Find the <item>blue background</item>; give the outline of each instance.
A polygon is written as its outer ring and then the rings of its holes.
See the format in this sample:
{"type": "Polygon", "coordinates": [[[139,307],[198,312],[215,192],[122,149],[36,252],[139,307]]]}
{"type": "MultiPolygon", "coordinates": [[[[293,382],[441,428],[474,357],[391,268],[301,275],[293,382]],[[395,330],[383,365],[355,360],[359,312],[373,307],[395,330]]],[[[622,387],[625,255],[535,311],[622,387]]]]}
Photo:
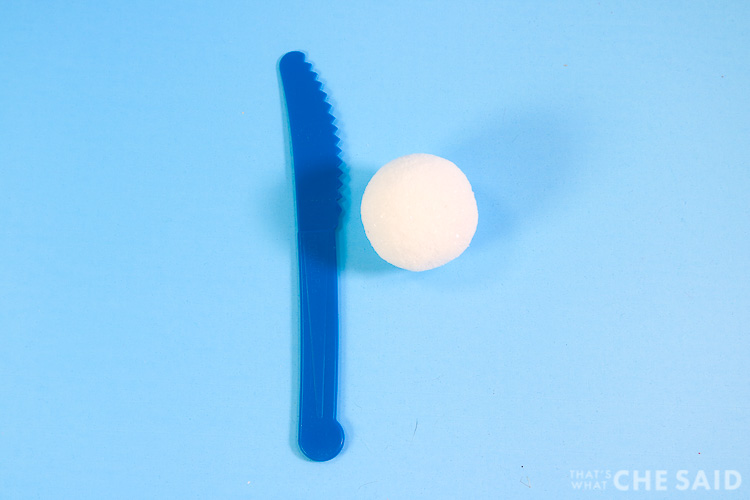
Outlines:
{"type": "MultiPolygon", "coordinates": [[[[571,486],[571,470],[669,470],[669,497],[740,498],[750,487],[750,201],[750,5],[746,2],[529,2],[380,1],[376,2],[2,2],[0,13],[0,497],[6,499],[585,498],[571,486]],[[304,49],[325,82],[341,132],[347,172],[340,246],[341,368],[339,413],[348,437],[342,455],[323,465],[305,460],[295,446],[298,356],[298,300],[291,170],[276,66],[281,54],[304,49]],[[459,259],[435,271],[410,274],[380,260],[369,245],[359,219],[359,203],[368,179],[384,162],[415,151],[441,155],[460,165],[474,186],[481,218],[473,244],[459,259]],[[678,470],[738,470],[745,482],[734,492],[677,493],[673,477],[678,470]]],[[[604,497],[634,496],[614,490],[610,478],[604,497]]]]}

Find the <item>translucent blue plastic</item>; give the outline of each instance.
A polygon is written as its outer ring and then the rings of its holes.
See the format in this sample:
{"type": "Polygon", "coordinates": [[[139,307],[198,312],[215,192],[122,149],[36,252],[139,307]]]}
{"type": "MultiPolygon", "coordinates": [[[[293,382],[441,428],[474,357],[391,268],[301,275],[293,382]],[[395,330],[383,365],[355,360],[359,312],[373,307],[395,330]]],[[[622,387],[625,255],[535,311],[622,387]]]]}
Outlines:
{"type": "Polygon", "coordinates": [[[338,364],[338,294],[336,246],[336,232],[340,217],[341,164],[337,133],[330,106],[314,71],[302,52],[289,52],[280,59],[279,67],[286,103],[291,139],[296,201],[300,295],[301,349],[298,441],[301,451],[310,459],[316,461],[330,460],[341,451],[344,441],[343,429],[336,419],[338,364]]]}

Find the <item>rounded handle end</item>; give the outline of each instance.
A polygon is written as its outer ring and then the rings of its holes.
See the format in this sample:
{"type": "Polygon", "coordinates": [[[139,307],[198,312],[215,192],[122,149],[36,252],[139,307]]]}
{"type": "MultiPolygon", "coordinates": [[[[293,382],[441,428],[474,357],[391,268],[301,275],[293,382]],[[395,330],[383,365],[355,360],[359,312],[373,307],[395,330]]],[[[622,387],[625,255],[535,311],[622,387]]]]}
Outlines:
{"type": "Polygon", "coordinates": [[[320,462],[329,460],[337,456],[343,447],[344,441],[344,431],[338,421],[334,420],[315,419],[311,419],[300,423],[298,441],[301,451],[311,460],[320,462]]]}

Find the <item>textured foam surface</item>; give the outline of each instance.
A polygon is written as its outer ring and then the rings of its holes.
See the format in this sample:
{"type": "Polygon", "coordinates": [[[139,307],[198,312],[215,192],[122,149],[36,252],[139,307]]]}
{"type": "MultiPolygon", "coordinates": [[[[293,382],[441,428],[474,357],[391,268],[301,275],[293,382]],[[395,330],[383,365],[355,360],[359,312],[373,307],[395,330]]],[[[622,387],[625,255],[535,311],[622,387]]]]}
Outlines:
{"type": "Polygon", "coordinates": [[[369,182],[362,199],[361,216],[367,237],[379,256],[395,266],[412,271],[423,271],[441,266],[461,255],[469,245],[475,232],[478,220],[477,204],[470,183],[462,171],[453,163],[443,158],[429,154],[413,154],[398,158],[381,167],[369,182]]]}

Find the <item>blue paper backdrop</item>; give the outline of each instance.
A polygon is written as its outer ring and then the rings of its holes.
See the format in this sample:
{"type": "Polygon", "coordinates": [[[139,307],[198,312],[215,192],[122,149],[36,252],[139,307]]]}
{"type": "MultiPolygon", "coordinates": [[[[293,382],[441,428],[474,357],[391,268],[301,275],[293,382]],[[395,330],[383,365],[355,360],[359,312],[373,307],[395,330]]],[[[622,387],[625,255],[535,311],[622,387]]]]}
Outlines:
{"type": "Polygon", "coordinates": [[[374,2],[37,2],[5,1],[0,10],[0,499],[354,499],[585,498],[594,494],[577,488],[607,489],[598,497],[742,498],[750,487],[750,201],[750,4],[743,2],[386,1],[374,2]],[[348,170],[340,244],[341,344],[340,416],[348,437],[342,455],[325,464],[308,462],[295,449],[298,324],[292,187],[276,64],[287,50],[306,50],[332,96],[348,170]],[[414,151],[437,154],[458,163],[474,186],[481,218],[473,244],[459,259],[437,270],[415,274],[389,267],[369,248],[357,211],[364,187],[376,168],[394,158],[414,151]]]}

